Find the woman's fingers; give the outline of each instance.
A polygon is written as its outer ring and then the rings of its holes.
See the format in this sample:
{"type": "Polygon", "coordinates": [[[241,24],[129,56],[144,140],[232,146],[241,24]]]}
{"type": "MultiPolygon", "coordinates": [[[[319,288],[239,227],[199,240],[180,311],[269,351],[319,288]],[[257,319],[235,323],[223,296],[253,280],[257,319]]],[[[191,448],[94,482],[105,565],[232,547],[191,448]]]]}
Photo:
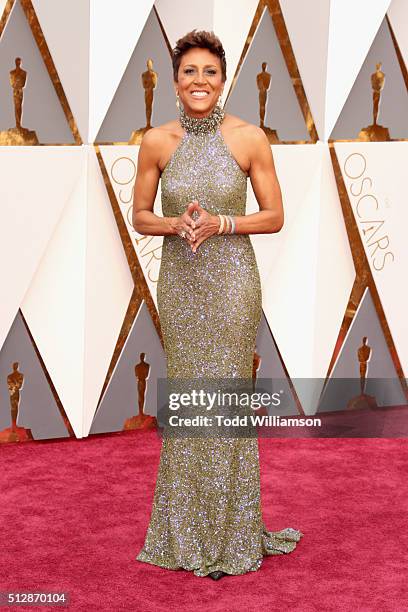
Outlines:
{"type": "Polygon", "coordinates": [[[195,253],[198,247],[207,237],[205,229],[206,227],[205,221],[208,213],[205,209],[201,207],[197,200],[188,203],[185,214],[187,219],[186,221],[188,228],[188,239],[193,250],[195,253]],[[191,216],[194,211],[198,211],[199,215],[198,219],[194,220],[191,216]]]}
{"type": "Polygon", "coordinates": [[[193,202],[189,202],[186,207],[186,213],[190,215],[191,215],[194,210],[197,210],[197,206],[199,206],[198,202],[196,201],[191,201],[193,202]]]}
{"type": "Polygon", "coordinates": [[[186,227],[186,232],[189,239],[194,240],[195,240],[195,236],[194,231],[191,227],[187,226],[186,227]]]}
{"type": "Polygon", "coordinates": [[[183,225],[183,229],[190,235],[194,230],[193,221],[189,215],[185,213],[182,214],[180,218],[183,225]]]}
{"type": "Polygon", "coordinates": [[[206,230],[205,226],[202,227],[194,231],[195,239],[193,243],[192,244],[192,248],[194,245],[194,251],[197,250],[198,246],[208,238],[211,234],[209,234],[206,230]]]}
{"type": "Polygon", "coordinates": [[[195,253],[200,245],[205,239],[206,238],[202,236],[194,242],[191,246],[193,252],[195,253]]]}
{"type": "Polygon", "coordinates": [[[196,236],[198,236],[205,232],[206,228],[206,222],[209,217],[208,213],[204,212],[197,220],[194,226],[194,228],[196,236]]]}
{"type": "Polygon", "coordinates": [[[198,219],[193,219],[193,221],[196,220],[196,222],[200,222],[201,224],[201,219],[203,215],[207,214],[207,213],[206,209],[201,206],[197,200],[194,200],[188,204],[187,207],[187,211],[189,215],[194,215],[192,214],[197,213],[198,217],[198,219]]]}
{"type": "Polygon", "coordinates": [[[191,224],[194,229],[196,226],[196,220],[192,218],[192,215],[195,210],[197,210],[197,206],[199,206],[198,202],[195,200],[196,201],[189,202],[187,205],[186,209],[186,213],[191,220],[191,224]]]}
{"type": "Polygon", "coordinates": [[[201,217],[202,221],[203,221],[201,225],[194,230],[195,239],[192,245],[192,249],[194,253],[204,240],[217,233],[213,230],[213,226],[209,227],[207,220],[211,218],[209,214],[205,210],[204,213],[201,217]]]}

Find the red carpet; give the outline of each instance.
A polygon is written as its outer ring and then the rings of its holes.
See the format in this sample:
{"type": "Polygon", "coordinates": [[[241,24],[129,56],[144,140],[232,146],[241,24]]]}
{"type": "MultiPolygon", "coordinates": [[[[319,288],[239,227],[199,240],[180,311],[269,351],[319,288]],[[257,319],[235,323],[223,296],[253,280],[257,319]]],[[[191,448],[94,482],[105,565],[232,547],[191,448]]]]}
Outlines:
{"type": "MultiPolygon", "coordinates": [[[[114,611],[118,610],[163,611],[255,612],[259,610],[334,611],[399,611],[408,609],[407,569],[408,565],[408,494],[407,439],[260,439],[264,516],[267,528],[277,530],[289,525],[301,529],[305,536],[291,555],[266,557],[260,571],[215,582],[208,578],[198,578],[187,572],[165,570],[134,560],[142,545],[149,517],[159,454],[160,442],[154,432],[132,432],[74,440],[1,445],[1,526],[0,591],[67,591],[72,596],[69,610],[114,611]]],[[[51,608],[27,606],[18,609],[37,610],[51,608]]]]}

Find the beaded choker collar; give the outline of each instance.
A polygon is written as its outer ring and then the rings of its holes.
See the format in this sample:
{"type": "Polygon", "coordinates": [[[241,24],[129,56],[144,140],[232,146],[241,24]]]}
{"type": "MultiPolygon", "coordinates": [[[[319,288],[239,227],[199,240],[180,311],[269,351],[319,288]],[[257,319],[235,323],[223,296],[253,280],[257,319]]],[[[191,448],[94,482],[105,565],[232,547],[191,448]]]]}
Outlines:
{"type": "Polygon", "coordinates": [[[211,132],[215,132],[216,130],[223,120],[226,112],[217,104],[209,115],[201,118],[192,117],[185,112],[183,107],[181,105],[179,111],[180,117],[179,117],[181,125],[187,132],[195,134],[205,134],[211,132]]]}

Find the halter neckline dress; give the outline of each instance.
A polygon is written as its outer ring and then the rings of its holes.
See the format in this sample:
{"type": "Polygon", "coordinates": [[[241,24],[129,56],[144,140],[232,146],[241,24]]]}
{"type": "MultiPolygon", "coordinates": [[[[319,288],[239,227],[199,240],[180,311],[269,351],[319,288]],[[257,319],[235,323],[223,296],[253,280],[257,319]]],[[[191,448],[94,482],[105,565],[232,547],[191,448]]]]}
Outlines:
{"type": "MultiPolygon", "coordinates": [[[[262,520],[258,439],[241,437],[192,437],[163,437],[159,466],[150,521],[143,547],[136,559],[170,569],[184,568],[201,577],[218,570],[234,575],[259,570],[264,556],[292,552],[303,534],[292,527],[275,532],[268,531],[262,520]]],[[[172,379],[215,377],[224,378],[251,378],[256,337],[262,311],[262,298],[259,271],[249,235],[245,234],[210,235],[193,254],[188,241],[177,235],[164,235],[157,291],[157,301],[167,361],[167,378],[172,379]]],[[[247,175],[240,167],[225,142],[220,127],[225,113],[216,108],[211,115],[200,120],[182,114],[185,133],[161,175],[162,212],[164,216],[178,216],[184,212],[188,203],[195,199],[212,214],[245,215],[247,192],[247,175]]]]}

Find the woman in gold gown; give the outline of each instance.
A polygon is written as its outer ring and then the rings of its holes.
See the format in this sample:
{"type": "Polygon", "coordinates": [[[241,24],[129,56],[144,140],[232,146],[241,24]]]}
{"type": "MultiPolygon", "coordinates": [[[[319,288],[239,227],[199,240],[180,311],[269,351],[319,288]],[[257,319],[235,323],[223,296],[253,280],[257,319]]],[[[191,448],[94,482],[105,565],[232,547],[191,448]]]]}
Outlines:
{"type": "MultiPolygon", "coordinates": [[[[174,83],[180,118],[150,130],[144,136],[140,150],[134,196],[133,223],[135,230],[145,235],[164,235],[162,257],[157,289],[157,301],[166,354],[168,379],[251,378],[255,342],[262,311],[260,276],[249,234],[278,232],[283,224],[282,200],[269,142],[261,129],[223,111],[220,100],[226,78],[225,54],[221,42],[213,33],[192,31],[178,41],[173,52],[174,83]],[[245,215],[248,175],[261,210],[257,213],[245,215]],[[153,214],[153,205],[160,178],[163,218],[153,214]]],[[[198,575],[217,579],[228,574],[236,575],[258,570],[265,555],[289,553],[303,535],[291,527],[274,533],[267,530],[262,519],[258,446],[257,437],[205,437],[201,436],[181,437],[164,435],[151,517],[144,545],[136,559],[170,569],[187,569],[198,575]]]]}

